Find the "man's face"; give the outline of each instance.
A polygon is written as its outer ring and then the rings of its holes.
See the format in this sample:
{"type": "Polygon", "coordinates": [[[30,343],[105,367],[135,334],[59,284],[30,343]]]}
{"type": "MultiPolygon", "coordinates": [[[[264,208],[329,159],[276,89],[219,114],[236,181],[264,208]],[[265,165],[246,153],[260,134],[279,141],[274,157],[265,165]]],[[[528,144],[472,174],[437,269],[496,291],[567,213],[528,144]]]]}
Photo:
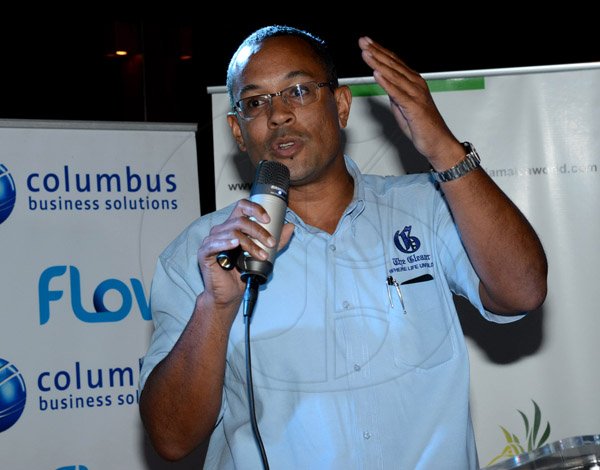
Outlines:
{"type": "MultiPolygon", "coordinates": [[[[236,115],[228,118],[234,136],[241,150],[246,151],[255,166],[262,159],[279,161],[290,168],[292,186],[307,183],[316,180],[334,159],[344,157],[341,142],[341,128],[346,126],[350,104],[350,92],[344,87],[331,91],[330,87],[324,86],[317,91],[319,96],[316,101],[304,106],[292,106],[285,103],[280,96],[272,97],[271,106],[265,105],[266,111],[251,120],[246,120],[236,115]]],[[[318,83],[327,81],[326,71],[309,46],[301,39],[283,36],[271,38],[240,53],[234,69],[235,78],[232,91],[235,100],[256,95],[274,93],[299,83],[314,81],[318,83]]]]}

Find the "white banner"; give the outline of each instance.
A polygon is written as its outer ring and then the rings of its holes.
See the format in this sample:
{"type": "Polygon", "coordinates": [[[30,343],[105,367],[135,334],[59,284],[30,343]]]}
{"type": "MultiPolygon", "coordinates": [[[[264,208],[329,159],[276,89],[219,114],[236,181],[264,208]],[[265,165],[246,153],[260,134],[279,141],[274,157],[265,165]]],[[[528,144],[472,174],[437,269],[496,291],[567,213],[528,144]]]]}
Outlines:
{"type": "Polygon", "coordinates": [[[158,459],[145,441],[138,410],[139,362],[147,348],[152,328],[147,296],[158,254],[178,232],[200,214],[196,156],[195,125],[12,121],[0,123],[0,235],[2,255],[0,274],[0,297],[2,301],[0,335],[0,467],[13,470],[89,470],[166,468],[166,464],[158,459]]]}
{"type": "MultiPolygon", "coordinates": [[[[600,221],[597,216],[600,195],[600,64],[573,65],[426,75],[436,103],[457,138],[473,142],[481,155],[484,168],[525,214],[541,237],[549,259],[549,293],[543,308],[516,324],[498,325],[484,322],[472,307],[457,299],[471,357],[472,410],[481,467],[550,442],[567,437],[600,433],[600,402],[597,394],[600,387],[596,362],[600,317],[597,312],[598,297],[600,221]]],[[[365,173],[400,174],[427,170],[427,165],[397,128],[389,109],[388,99],[370,78],[341,81],[352,86],[354,97],[350,121],[345,133],[348,153],[365,173]]],[[[253,176],[252,169],[231,138],[225,117],[230,105],[223,87],[212,88],[215,155],[216,202],[219,208],[246,196],[253,176]]],[[[511,263],[511,253],[506,253],[506,262],[511,263]]]]}

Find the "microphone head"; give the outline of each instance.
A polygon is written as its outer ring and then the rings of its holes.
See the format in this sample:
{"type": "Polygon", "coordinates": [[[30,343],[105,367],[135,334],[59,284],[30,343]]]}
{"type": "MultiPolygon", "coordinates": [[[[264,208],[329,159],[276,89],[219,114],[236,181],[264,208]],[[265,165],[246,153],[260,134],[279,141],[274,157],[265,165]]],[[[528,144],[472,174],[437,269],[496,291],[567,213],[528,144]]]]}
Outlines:
{"type": "Polygon", "coordinates": [[[259,162],[256,170],[254,183],[251,189],[251,196],[258,194],[271,194],[282,198],[287,202],[287,195],[290,183],[290,175],[288,167],[281,163],[276,161],[271,161],[263,160],[259,162]]]}

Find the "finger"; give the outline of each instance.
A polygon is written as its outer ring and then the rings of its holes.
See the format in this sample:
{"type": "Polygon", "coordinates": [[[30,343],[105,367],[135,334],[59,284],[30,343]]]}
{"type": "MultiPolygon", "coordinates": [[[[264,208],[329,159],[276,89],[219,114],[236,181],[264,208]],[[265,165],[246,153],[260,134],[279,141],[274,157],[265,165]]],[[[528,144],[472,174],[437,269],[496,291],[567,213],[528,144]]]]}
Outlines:
{"type": "Polygon", "coordinates": [[[429,96],[429,90],[426,81],[418,74],[405,67],[399,67],[393,68],[384,63],[378,62],[376,58],[371,57],[372,61],[378,63],[373,65],[373,75],[376,81],[386,92],[394,105],[401,109],[413,102],[427,102],[427,96],[429,96]],[[412,76],[407,75],[409,72],[412,76]]]}
{"type": "Polygon", "coordinates": [[[359,38],[359,46],[361,46],[363,58],[368,65],[375,70],[379,70],[383,73],[394,73],[410,81],[416,80],[421,76],[409,67],[394,53],[375,42],[367,37],[359,38]]]}
{"type": "MultiPolygon", "coordinates": [[[[268,259],[268,254],[265,248],[273,248],[277,242],[267,229],[254,220],[248,217],[240,217],[233,219],[229,219],[223,224],[212,228],[210,234],[213,238],[211,246],[221,246],[229,240],[232,245],[232,249],[239,248],[251,256],[258,259],[268,259]]],[[[219,253],[213,252],[212,255],[217,255],[219,253]]],[[[208,251],[207,256],[212,254],[208,251]]]]}
{"type": "Polygon", "coordinates": [[[240,200],[236,205],[226,220],[222,223],[211,228],[210,234],[215,236],[234,238],[240,239],[243,244],[243,238],[250,237],[258,240],[265,245],[271,247],[275,246],[275,241],[269,232],[264,228],[263,224],[268,224],[271,220],[269,215],[261,205],[248,200],[240,200]]]}
{"type": "Polygon", "coordinates": [[[367,36],[364,36],[359,39],[359,45],[363,50],[367,51],[372,55],[376,57],[381,61],[386,60],[396,62],[406,67],[406,65],[395,53],[388,49],[383,46],[367,36]]]}
{"type": "Polygon", "coordinates": [[[428,94],[428,89],[426,81],[417,73],[411,69],[401,60],[394,54],[373,41],[369,38],[362,38],[358,41],[363,49],[363,57],[367,63],[373,68],[373,75],[376,81],[388,94],[393,105],[404,115],[405,109],[403,108],[412,101],[421,101],[423,95],[428,94]]]}
{"type": "Polygon", "coordinates": [[[237,226],[242,228],[227,229],[219,232],[213,233],[205,240],[206,246],[205,257],[215,257],[220,253],[224,251],[230,251],[239,248],[253,257],[259,259],[268,259],[268,254],[260,244],[270,248],[274,246],[276,242],[269,232],[257,223],[247,218],[241,218],[235,220],[237,226]]]}
{"type": "Polygon", "coordinates": [[[220,238],[219,236],[209,235],[203,241],[198,250],[197,254],[198,262],[208,266],[218,263],[217,256],[221,253],[231,252],[240,246],[239,239],[230,237],[224,238],[220,238]]]}
{"type": "Polygon", "coordinates": [[[247,199],[243,199],[238,201],[232,212],[228,218],[234,218],[242,216],[247,217],[254,217],[258,221],[262,223],[266,223],[270,222],[270,217],[265,209],[261,205],[247,199]]]}
{"type": "Polygon", "coordinates": [[[388,67],[397,68],[407,75],[413,75],[417,74],[414,70],[407,65],[397,54],[379,44],[368,37],[364,37],[359,40],[359,44],[364,51],[371,57],[378,61],[381,65],[387,65],[388,67]]]}

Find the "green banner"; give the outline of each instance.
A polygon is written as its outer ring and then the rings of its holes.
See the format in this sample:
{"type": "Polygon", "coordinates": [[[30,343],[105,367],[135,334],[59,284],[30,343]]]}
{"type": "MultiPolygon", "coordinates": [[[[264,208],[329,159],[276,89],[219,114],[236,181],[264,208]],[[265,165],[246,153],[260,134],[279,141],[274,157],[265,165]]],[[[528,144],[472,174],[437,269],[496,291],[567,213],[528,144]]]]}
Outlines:
{"type": "MultiPolygon", "coordinates": [[[[427,84],[431,92],[457,91],[472,90],[480,90],[485,89],[485,81],[484,77],[474,77],[470,78],[463,78],[441,79],[427,80],[427,84]]],[[[356,84],[350,85],[353,96],[357,97],[362,96],[372,96],[385,95],[386,93],[382,87],[376,83],[371,84],[356,84]]]]}

